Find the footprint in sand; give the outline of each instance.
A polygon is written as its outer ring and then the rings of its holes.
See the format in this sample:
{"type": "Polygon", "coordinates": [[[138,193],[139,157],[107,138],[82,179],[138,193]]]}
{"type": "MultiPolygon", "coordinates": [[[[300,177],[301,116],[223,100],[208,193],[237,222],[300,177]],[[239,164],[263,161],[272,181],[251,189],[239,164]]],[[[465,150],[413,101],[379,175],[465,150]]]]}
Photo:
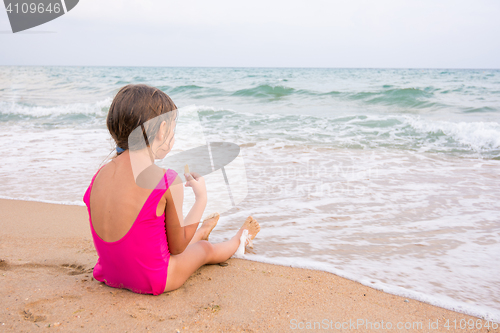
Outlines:
{"type": "Polygon", "coordinates": [[[87,273],[91,273],[93,272],[93,268],[85,269],[85,267],[81,265],[71,264],[62,264],[61,266],[65,268],[69,268],[74,269],[69,272],[68,271],[68,275],[78,275],[87,273]]]}

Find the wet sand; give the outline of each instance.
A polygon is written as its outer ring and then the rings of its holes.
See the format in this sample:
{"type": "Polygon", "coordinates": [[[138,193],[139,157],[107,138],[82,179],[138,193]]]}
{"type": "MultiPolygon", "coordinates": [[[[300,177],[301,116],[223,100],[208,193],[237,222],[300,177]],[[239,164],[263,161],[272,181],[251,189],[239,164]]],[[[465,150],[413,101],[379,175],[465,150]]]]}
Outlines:
{"type": "MultiPolygon", "coordinates": [[[[68,331],[152,332],[243,332],[332,331],[352,332],[389,331],[416,332],[494,332],[499,330],[464,326],[464,320],[485,325],[486,321],[409,299],[387,294],[329,273],[260,263],[242,259],[228,259],[228,266],[212,265],[202,266],[180,289],[157,296],[136,294],[128,290],[111,288],[93,279],[92,270],[97,258],[90,231],[86,207],[0,199],[0,327],[2,331],[23,332],[34,331],[40,328],[68,331]]],[[[256,237],[254,245],[257,250],[260,244],[256,237]]]]}

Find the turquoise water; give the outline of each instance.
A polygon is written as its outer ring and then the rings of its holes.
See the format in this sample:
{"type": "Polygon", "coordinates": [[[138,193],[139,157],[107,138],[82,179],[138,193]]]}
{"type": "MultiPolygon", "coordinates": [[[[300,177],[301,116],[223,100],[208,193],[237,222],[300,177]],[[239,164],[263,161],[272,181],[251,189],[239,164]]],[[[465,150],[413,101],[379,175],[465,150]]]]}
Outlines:
{"type": "Polygon", "coordinates": [[[248,196],[237,207],[226,211],[211,239],[219,242],[231,236],[245,217],[251,214],[261,222],[262,230],[248,259],[330,271],[385,291],[419,299],[436,305],[500,321],[500,267],[492,263],[500,251],[500,70],[400,69],[170,68],[137,67],[0,67],[0,132],[2,164],[0,168],[0,197],[83,205],[82,196],[100,164],[113,153],[114,145],[106,129],[105,118],[113,97],[120,87],[129,83],[145,83],[158,87],[169,95],[181,110],[177,132],[176,150],[193,144],[189,135],[196,120],[201,119],[206,137],[211,141],[229,141],[240,145],[248,179],[248,196]]]}
{"type": "Polygon", "coordinates": [[[234,127],[248,124],[248,129],[261,131],[265,139],[280,135],[287,140],[300,141],[307,137],[304,143],[321,144],[342,148],[373,148],[378,147],[449,153],[457,155],[490,158],[499,158],[500,70],[437,70],[318,69],[170,68],[84,67],[2,67],[0,86],[0,124],[21,123],[40,129],[61,128],[75,125],[81,128],[102,127],[110,100],[120,87],[129,83],[147,83],[163,90],[181,107],[195,104],[212,120],[214,126],[234,127]],[[283,134],[283,126],[294,131],[283,134]],[[274,124],[280,125],[276,133],[274,124]],[[225,123],[218,122],[224,116],[225,123]]]}

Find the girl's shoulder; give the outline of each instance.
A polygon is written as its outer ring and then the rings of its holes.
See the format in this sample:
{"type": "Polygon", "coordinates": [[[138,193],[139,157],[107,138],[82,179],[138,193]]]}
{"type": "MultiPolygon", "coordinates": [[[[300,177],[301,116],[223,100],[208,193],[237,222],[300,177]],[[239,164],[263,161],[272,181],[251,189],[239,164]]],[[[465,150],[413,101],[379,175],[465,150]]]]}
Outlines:
{"type": "Polygon", "coordinates": [[[173,195],[172,191],[176,192],[176,193],[180,191],[184,192],[183,185],[182,187],[183,182],[182,180],[176,171],[171,169],[161,169],[164,173],[165,184],[166,186],[166,190],[164,194],[165,197],[169,197],[173,195]]]}
{"type": "Polygon", "coordinates": [[[162,169],[163,172],[167,182],[168,187],[169,187],[174,184],[182,183],[182,181],[176,171],[172,169],[162,169]]]}
{"type": "Polygon", "coordinates": [[[159,182],[159,180],[163,178],[164,182],[161,182],[163,186],[159,187],[159,189],[168,189],[171,185],[179,183],[182,183],[182,181],[175,170],[171,169],[167,169],[161,168],[155,165],[151,166],[147,168],[150,169],[148,173],[152,178],[156,179],[156,184],[161,185],[157,183],[159,182]]]}
{"type": "MultiPolygon", "coordinates": [[[[107,166],[111,164],[114,164],[109,162],[105,164],[99,167],[99,168],[95,173],[92,179],[91,183],[94,183],[95,180],[98,175],[102,173],[101,171],[107,166]]],[[[105,171],[107,171],[108,168],[107,167],[105,171]]]]}

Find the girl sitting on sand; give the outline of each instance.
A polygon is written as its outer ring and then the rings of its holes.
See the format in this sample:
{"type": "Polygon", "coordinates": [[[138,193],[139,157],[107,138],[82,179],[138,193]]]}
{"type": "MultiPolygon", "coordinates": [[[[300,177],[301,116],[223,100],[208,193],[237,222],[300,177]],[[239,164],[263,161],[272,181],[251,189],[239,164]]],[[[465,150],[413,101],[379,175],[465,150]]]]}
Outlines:
{"type": "Polygon", "coordinates": [[[165,93],[156,88],[145,85],[127,85],[119,90],[110,107],[107,117],[107,127],[117,146],[117,154],[111,161],[100,168],[94,176],[84,196],[84,201],[88,209],[90,225],[95,247],[99,257],[93,271],[94,278],[112,287],[129,289],[137,293],[156,295],[179,288],[200,266],[224,262],[234,254],[248,232],[247,242],[254,238],[261,228],[255,219],[248,217],[241,228],[230,240],[215,245],[208,241],[209,234],[218,222],[219,215],[215,214],[203,221],[201,227],[197,229],[207,202],[207,196],[204,178],[193,172],[184,174],[187,186],[192,188],[196,199],[187,216],[183,219],[182,208],[184,196],[182,181],[175,171],[162,169],[153,164],[154,159],[163,159],[173,146],[177,112],[177,107],[165,93]]]}

